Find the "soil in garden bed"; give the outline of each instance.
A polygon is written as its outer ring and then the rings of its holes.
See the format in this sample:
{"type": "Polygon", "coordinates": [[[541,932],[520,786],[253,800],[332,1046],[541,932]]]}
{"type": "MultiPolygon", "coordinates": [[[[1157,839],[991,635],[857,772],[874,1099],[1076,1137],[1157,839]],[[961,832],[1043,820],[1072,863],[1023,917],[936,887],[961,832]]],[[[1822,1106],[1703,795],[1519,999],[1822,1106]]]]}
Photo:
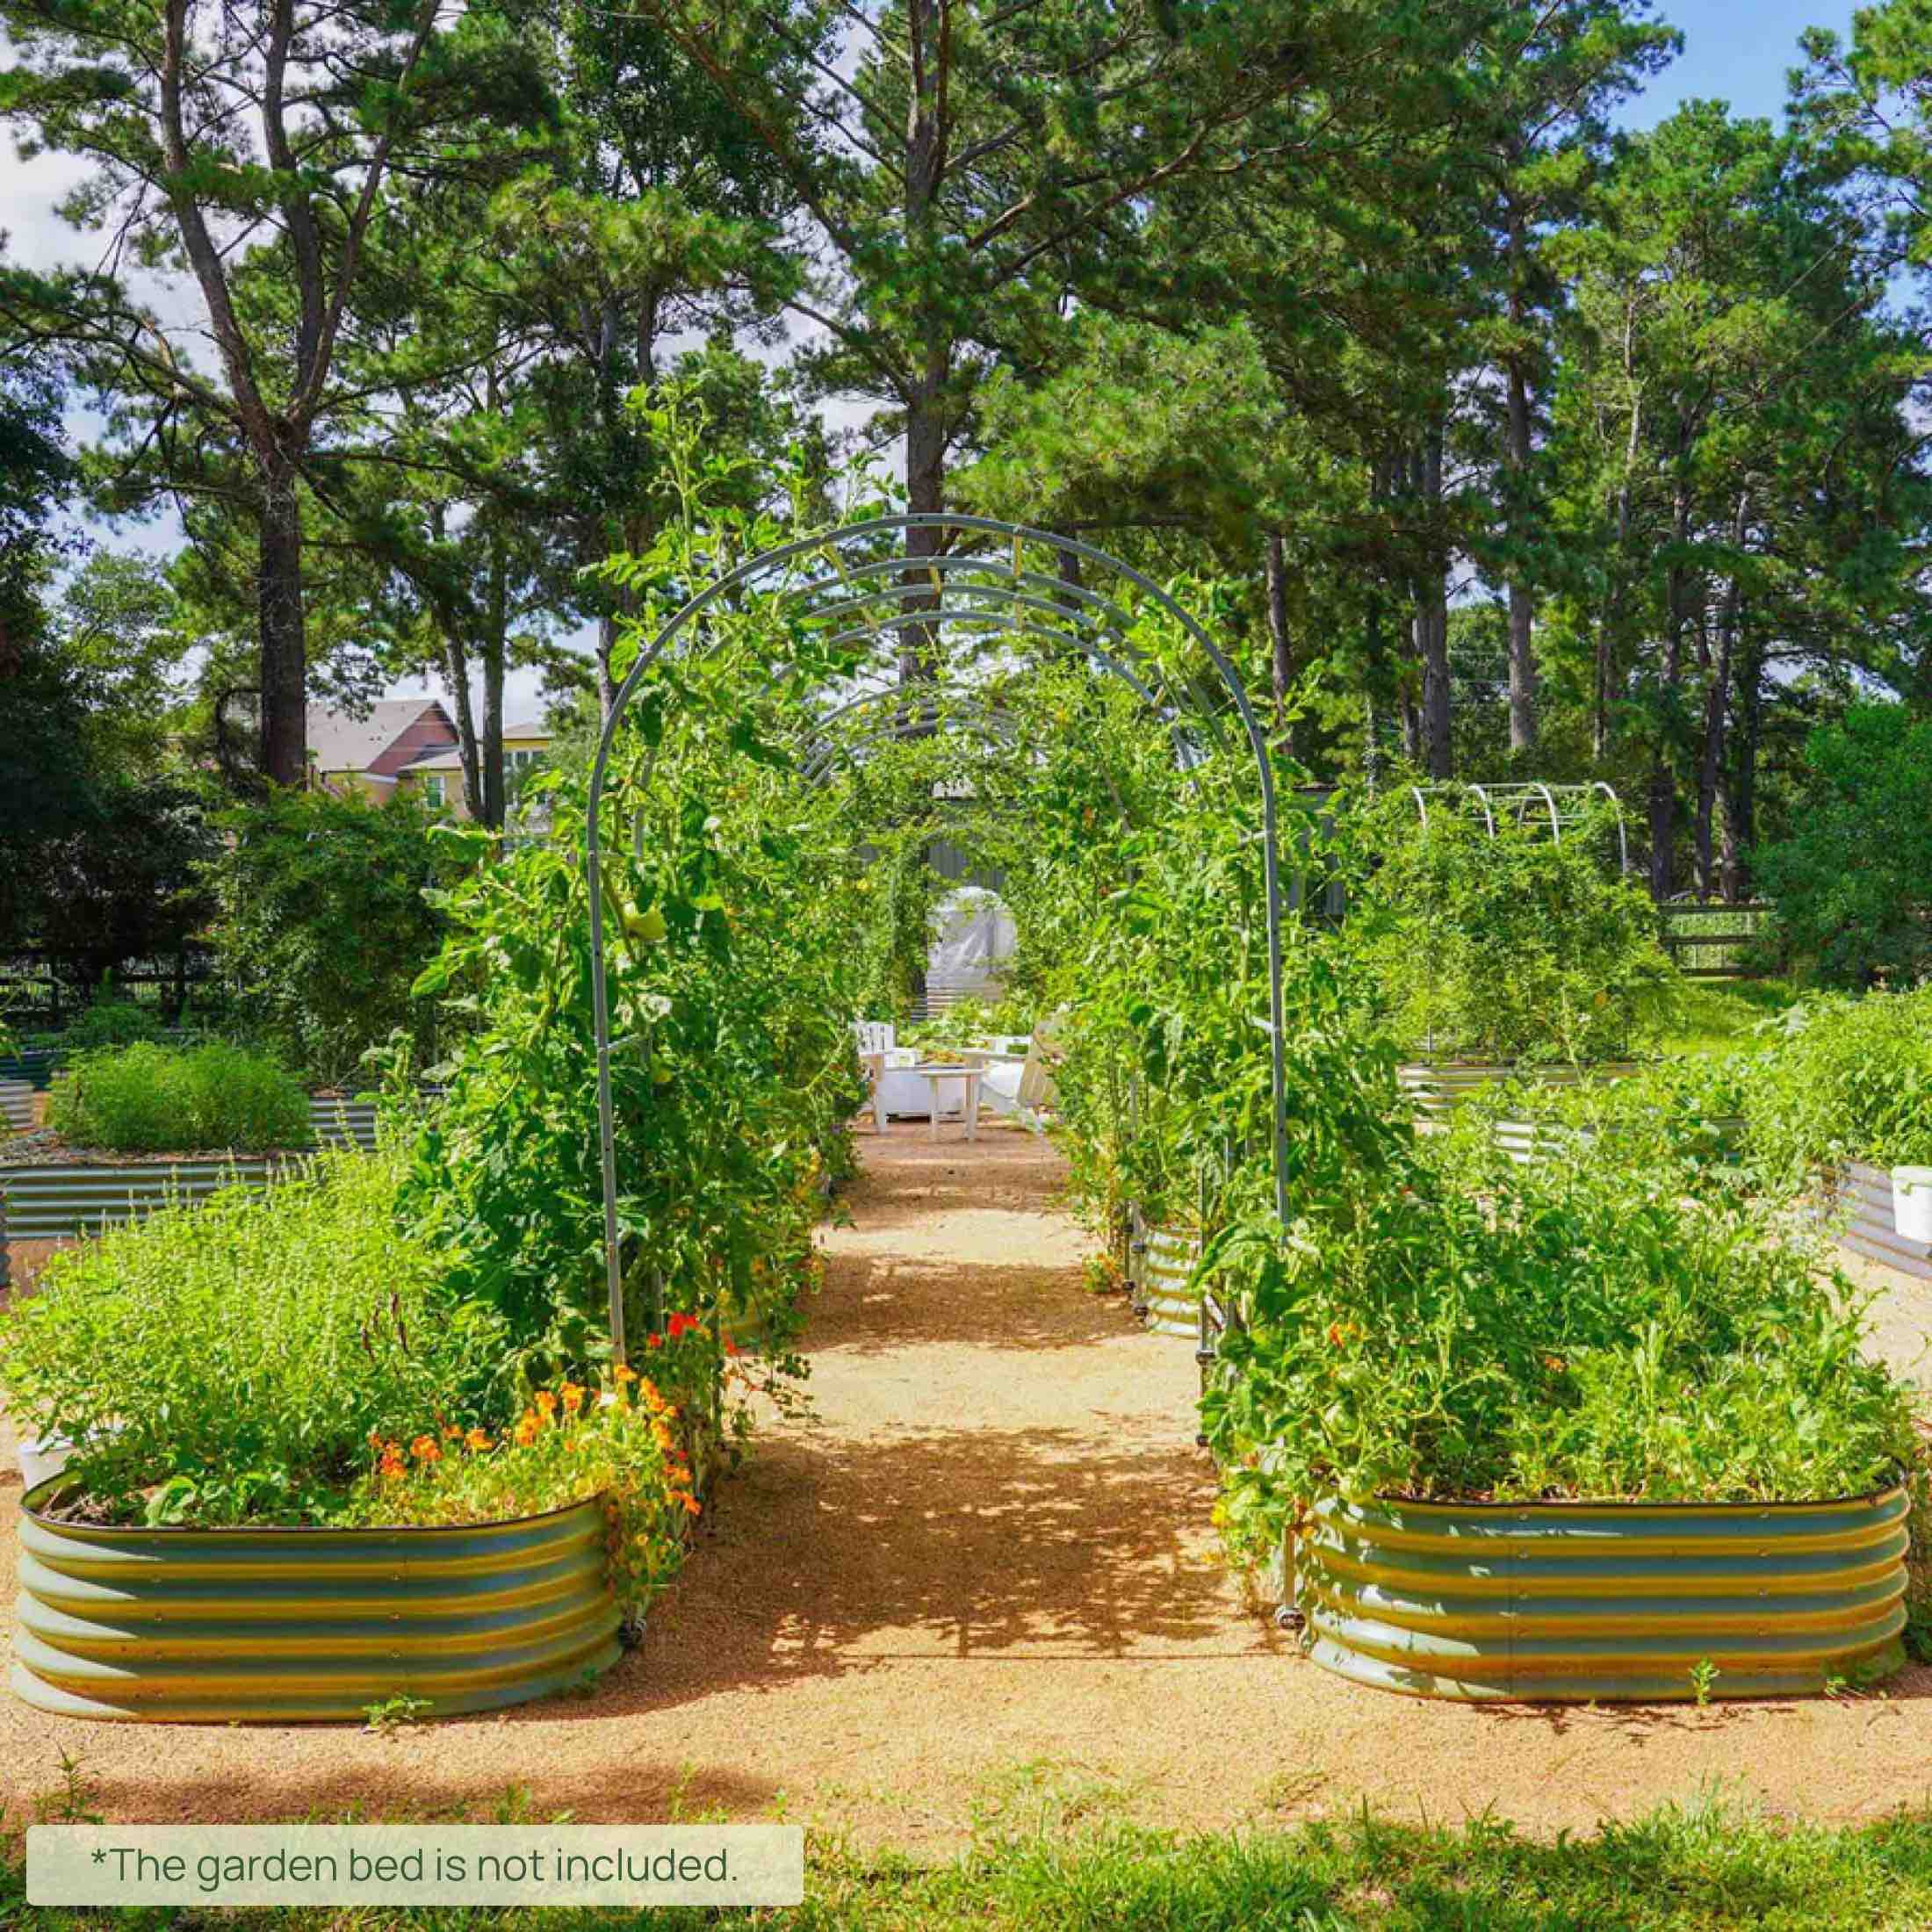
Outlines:
{"type": "Polygon", "coordinates": [[[71,1145],[48,1128],[0,1141],[0,1166],[24,1164],[44,1165],[151,1165],[163,1167],[188,1163],[206,1163],[238,1159],[296,1160],[317,1153],[317,1146],[249,1150],[224,1148],[160,1151],[124,1151],[71,1145]]]}

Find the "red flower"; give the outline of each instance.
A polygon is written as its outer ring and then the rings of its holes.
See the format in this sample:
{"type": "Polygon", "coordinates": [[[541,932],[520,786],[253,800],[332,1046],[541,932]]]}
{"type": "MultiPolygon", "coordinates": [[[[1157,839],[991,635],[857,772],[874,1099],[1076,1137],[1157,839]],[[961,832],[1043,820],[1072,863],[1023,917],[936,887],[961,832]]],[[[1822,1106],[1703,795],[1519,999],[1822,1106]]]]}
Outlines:
{"type": "Polygon", "coordinates": [[[684,1334],[698,1330],[702,1324],[697,1317],[684,1313],[672,1313],[668,1319],[668,1332],[670,1339],[674,1341],[684,1334]]]}
{"type": "Polygon", "coordinates": [[[662,1334],[653,1333],[647,1337],[646,1346],[651,1349],[659,1349],[663,1346],[664,1337],[662,1334]]]}

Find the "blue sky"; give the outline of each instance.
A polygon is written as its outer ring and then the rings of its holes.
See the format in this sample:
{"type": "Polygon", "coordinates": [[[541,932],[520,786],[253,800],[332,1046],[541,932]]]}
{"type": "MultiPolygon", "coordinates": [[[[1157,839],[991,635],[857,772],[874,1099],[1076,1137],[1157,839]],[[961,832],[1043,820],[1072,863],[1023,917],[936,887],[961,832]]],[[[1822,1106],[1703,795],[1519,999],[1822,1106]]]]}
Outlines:
{"type": "Polygon", "coordinates": [[[1620,119],[1627,126],[1640,129],[1655,124],[1687,98],[1725,99],[1738,113],[1778,119],[1785,96],[1787,72],[1799,63],[1799,36],[1809,26],[1825,26],[1849,40],[1854,0],[1661,0],[1657,12],[1684,34],[1684,51],[1642,97],[1629,104],[1620,119]]]}

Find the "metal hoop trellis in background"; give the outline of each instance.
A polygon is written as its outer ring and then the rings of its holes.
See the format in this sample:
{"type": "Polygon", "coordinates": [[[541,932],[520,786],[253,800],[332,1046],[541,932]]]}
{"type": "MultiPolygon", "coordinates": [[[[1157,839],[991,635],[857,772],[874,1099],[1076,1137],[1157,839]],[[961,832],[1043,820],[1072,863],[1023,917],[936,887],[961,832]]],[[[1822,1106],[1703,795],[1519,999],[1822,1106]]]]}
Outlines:
{"type": "Polygon", "coordinates": [[[1499,820],[1509,819],[1525,829],[1547,830],[1556,843],[1606,807],[1617,834],[1619,869],[1626,874],[1630,869],[1626,827],[1620,797],[1606,782],[1552,784],[1531,781],[1489,784],[1449,782],[1409,788],[1424,832],[1429,826],[1431,801],[1480,815],[1490,837],[1495,838],[1499,820]]]}
{"type": "MultiPolygon", "coordinates": [[[[1179,626],[1211,664],[1237,717],[1259,781],[1266,914],[1272,1112],[1271,1149],[1277,1214],[1287,1220],[1286,1066],[1282,922],[1276,797],[1266,739],[1237,671],[1202,626],[1161,586],[1122,561],[1071,537],[1012,523],[960,515],[912,513],[868,519],[771,548],[721,575],[677,609],[641,652],[616,691],[590,769],[586,837],[605,1261],[614,1359],[624,1361],[625,1344],[600,833],[602,797],[618,724],[639,683],[705,612],[742,591],[779,595],[791,621],[825,627],[831,643],[900,652],[907,639],[932,641],[948,630],[979,649],[1004,641],[1070,646],[1132,688],[1175,735],[1178,752],[1190,756],[1183,719],[1203,725],[1214,744],[1226,745],[1208,685],[1177,681],[1134,647],[1128,634],[1135,620],[1066,567],[1090,565],[1128,584],[1179,626]],[[918,555],[898,546],[912,532],[933,533],[934,553],[918,555]],[[1027,551],[1046,549],[1061,567],[1051,572],[1027,567],[1027,551]]],[[[848,712],[857,717],[888,695],[876,690],[820,717],[819,727],[848,712]]],[[[891,695],[916,705],[921,687],[912,683],[891,695]]],[[[823,769],[822,746],[810,755],[814,769],[823,769]]]]}

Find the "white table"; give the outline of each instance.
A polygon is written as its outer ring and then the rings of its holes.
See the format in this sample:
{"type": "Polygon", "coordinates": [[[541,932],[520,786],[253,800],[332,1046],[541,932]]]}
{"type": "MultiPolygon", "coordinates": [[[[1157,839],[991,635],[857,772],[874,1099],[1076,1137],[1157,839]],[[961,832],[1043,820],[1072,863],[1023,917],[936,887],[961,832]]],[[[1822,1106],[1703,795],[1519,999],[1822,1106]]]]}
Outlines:
{"type": "Polygon", "coordinates": [[[941,1107],[941,1081],[957,1078],[964,1083],[964,1137],[969,1141],[976,1140],[983,1070],[977,1065],[921,1064],[909,1070],[929,1083],[932,1099],[930,1120],[931,1139],[939,1141],[941,1107]]]}

